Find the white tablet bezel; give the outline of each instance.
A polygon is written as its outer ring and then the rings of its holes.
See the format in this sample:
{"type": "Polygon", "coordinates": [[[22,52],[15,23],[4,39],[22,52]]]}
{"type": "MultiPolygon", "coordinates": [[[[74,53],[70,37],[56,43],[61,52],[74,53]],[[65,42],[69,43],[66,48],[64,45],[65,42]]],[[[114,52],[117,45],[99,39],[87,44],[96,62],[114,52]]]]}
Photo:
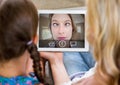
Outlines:
{"type": "MultiPolygon", "coordinates": [[[[84,48],[46,48],[48,47],[44,48],[39,48],[39,40],[38,41],[37,43],[38,51],[74,51],[81,52],[85,52],[89,51],[89,45],[87,40],[86,39],[86,28],[85,29],[85,44],[84,42],[85,46],[84,48]]],[[[72,10],[66,9],[64,10],[38,10],[38,17],[40,13],[41,14],[51,14],[49,13],[53,14],[51,13],[60,14],[85,14],[86,16],[86,9],[78,10],[72,10]]],[[[38,28],[37,32],[38,38],[39,39],[39,25],[38,23],[38,28]]],[[[86,24],[85,26],[86,27],[86,24]]]]}

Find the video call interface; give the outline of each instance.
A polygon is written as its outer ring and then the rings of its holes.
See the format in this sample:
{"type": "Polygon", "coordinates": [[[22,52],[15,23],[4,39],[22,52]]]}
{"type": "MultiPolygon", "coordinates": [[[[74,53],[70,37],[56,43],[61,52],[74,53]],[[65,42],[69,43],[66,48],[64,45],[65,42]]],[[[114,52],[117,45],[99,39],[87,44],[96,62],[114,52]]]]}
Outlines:
{"type": "Polygon", "coordinates": [[[52,13],[48,14],[42,13],[43,14],[39,14],[39,45],[38,43],[39,48],[85,48],[85,14],[70,14],[66,13],[62,14],[62,13],[60,14],[56,13],[58,14],[52,13]]]}

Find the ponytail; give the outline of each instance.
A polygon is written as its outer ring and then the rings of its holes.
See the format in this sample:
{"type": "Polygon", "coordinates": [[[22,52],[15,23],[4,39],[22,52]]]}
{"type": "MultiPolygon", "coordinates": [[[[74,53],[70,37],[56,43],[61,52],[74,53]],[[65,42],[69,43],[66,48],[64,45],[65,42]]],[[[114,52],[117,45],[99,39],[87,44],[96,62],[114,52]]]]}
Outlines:
{"type": "Polygon", "coordinates": [[[37,52],[37,47],[32,41],[28,46],[28,50],[30,54],[30,56],[33,60],[33,66],[35,75],[40,82],[43,83],[44,83],[44,79],[42,73],[42,68],[40,62],[40,55],[38,51],[37,52]]]}

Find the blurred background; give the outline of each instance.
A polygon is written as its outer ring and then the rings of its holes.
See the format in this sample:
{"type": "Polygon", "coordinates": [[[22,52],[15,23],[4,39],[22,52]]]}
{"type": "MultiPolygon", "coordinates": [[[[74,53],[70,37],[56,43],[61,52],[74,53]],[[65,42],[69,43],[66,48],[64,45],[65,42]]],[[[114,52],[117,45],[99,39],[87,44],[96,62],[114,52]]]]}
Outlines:
{"type": "Polygon", "coordinates": [[[85,7],[85,0],[32,0],[34,4],[35,4],[38,9],[56,9],[69,8],[73,8],[78,9],[82,7],[85,7]]]}

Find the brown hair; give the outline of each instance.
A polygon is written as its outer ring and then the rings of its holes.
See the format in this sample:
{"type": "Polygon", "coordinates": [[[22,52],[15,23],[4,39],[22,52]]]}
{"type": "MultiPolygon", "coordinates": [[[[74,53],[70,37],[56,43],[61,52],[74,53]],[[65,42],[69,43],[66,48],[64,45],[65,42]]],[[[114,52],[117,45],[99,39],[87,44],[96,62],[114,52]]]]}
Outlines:
{"type": "Polygon", "coordinates": [[[40,66],[40,56],[37,50],[36,44],[32,43],[29,45],[26,44],[33,39],[35,37],[38,23],[38,19],[37,10],[30,0],[0,0],[1,1],[0,4],[0,62],[6,62],[12,59],[17,58],[22,55],[25,51],[26,50],[28,50],[32,59],[33,59],[33,63],[34,71],[37,77],[40,82],[43,82],[43,77],[41,73],[42,70],[40,66]]]}

